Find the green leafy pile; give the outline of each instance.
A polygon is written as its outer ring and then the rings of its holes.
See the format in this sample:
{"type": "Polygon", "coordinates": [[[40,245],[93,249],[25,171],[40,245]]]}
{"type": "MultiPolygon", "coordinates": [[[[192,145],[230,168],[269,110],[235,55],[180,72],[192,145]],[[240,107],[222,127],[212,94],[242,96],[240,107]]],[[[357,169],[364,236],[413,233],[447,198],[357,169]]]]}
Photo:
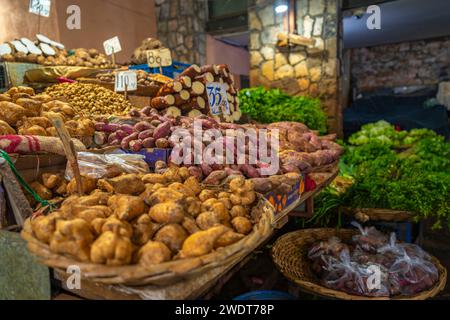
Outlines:
{"type": "Polygon", "coordinates": [[[254,120],[263,123],[269,123],[283,121],[290,121],[301,122],[308,126],[311,130],[317,130],[321,133],[326,133],[327,129],[326,124],[327,117],[318,98],[313,98],[305,96],[297,96],[293,97],[288,95],[277,89],[273,89],[267,90],[261,86],[256,88],[244,89],[239,92],[240,107],[242,112],[254,120]]]}
{"type": "MultiPolygon", "coordinates": [[[[433,218],[435,222],[434,227],[440,228],[445,222],[450,230],[450,143],[445,141],[443,137],[439,136],[432,131],[424,129],[415,129],[408,132],[404,131],[397,135],[393,133],[394,127],[390,128],[384,124],[378,135],[374,134],[374,128],[381,128],[375,124],[367,126],[349,138],[349,144],[345,145],[346,152],[341,159],[341,174],[351,174],[355,182],[344,192],[339,194],[339,201],[336,200],[335,190],[325,190],[321,196],[327,199],[334,199],[334,209],[338,206],[347,206],[357,208],[387,208],[395,210],[406,210],[414,213],[417,220],[428,218],[433,218]],[[401,152],[394,147],[409,145],[409,148],[401,152]],[[370,140],[362,144],[359,144],[361,136],[365,136],[370,140]],[[346,172],[342,172],[342,168],[346,168],[346,172]],[[386,138],[392,141],[388,144],[386,138]],[[380,139],[380,135],[386,137],[380,139]]],[[[323,206],[319,201],[316,207],[319,213],[324,217],[323,206]]],[[[326,201],[325,205],[330,206],[326,201]]]]}

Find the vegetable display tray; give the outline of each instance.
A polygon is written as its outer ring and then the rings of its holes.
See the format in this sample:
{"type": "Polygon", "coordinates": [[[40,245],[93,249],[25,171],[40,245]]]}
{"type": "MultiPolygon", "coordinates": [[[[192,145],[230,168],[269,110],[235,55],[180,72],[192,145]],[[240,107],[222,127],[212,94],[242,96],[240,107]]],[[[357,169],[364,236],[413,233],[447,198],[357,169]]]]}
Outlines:
{"type": "Polygon", "coordinates": [[[433,287],[427,290],[411,296],[371,297],[354,295],[328,288],[320,284],[317,278],[311,269],[311,264],[307,257],[307,253],[310,247],[315,243],[328,240],[331,236],[336,236],[345,241],[349,241],[358,231],[349,229],[318,228],[316,229],[304,229],[288,233],[280,237],[276,242],[272,249],[272,258],[277,267],[284,276],[298,285],[304,291],[308,293],[328,298],[348,300],[424,300],[433,297],[443,290],[445,286],[447,278],[447,271],[435,257],[431,257],[433,262],[439,271],[439,278],[433,287]]]}

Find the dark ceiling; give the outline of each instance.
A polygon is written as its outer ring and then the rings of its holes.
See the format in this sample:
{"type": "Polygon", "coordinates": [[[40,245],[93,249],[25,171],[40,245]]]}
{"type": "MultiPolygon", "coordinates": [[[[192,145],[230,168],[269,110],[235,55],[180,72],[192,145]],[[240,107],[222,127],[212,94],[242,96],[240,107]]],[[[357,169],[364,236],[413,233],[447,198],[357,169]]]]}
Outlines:
{"type": "Polygon", "coordinates": [[[371,46],[382,44],[438,37],[443,36],[450,35],[450,0],[397,0],[380,4],[381,12],[381,30],[369,30],[366,25],[368,14],[366,14],[360,19],[355,19],[348,10],[344,14],[344,47],[347,48],[371,46]]]}

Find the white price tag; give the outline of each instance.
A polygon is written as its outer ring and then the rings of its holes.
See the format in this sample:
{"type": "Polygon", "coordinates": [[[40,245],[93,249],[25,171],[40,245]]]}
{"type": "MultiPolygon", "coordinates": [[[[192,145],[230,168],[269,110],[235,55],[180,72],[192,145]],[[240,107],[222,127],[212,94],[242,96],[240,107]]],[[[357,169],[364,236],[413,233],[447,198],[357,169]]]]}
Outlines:
{"type": "Polygon", "coordinates": [[[120,42],[118,37],[117,36],[107,40],[103,43],[106,55],[112,55],[113,53],[117,53],[121,51],[122,50],[120,42]]]}
{"type": "Polygon", "coordinates": [[[229,105],[228,101],[227,92],[225,88],[225,85],[217,82],[213,82],[207,84],[206,88],[211,112],[214,115],[219,115],[222,113],[227,115],[231,114],[229,105]]]}
{"type": "Polygon", "coordinates": [[[115,91],[118,92],[124,92],[126,86],[126,91],[133,91],[137,90],[137,76],[136,72],[132,71],[122,71],[124,72],[120,72],[116,73],[115,82],[115,91]]]}
{"type": "Polygon", "coordinates": [[[51,0],[30,0],[29,3],[29,12],[35,14],[45,17],[50,17],[51,0]]]}
{"type": "Polygon", "coordinates": [[[147,57],[147,63],[149,67],[153,68],[171,66],[172,64],[172,59],[170,50],[167,48],[163,48],[165,49],[160,49],[150,50],[146,51],[147,57]]]}

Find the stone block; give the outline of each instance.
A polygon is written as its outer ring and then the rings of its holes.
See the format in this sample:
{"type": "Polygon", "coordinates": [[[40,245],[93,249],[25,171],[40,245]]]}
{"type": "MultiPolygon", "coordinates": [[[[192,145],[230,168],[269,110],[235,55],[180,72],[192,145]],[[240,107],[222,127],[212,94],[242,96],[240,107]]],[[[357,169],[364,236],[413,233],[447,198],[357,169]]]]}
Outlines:
{"type": "Polygon", "coordinates": [[[261,50],[261,53],[264,59],[266,60],[270,60],[274,59],[274,48],[269,46],[263,46],[261,50]]]}
{"type": "Polygon", "coordinates": [[[288,64],[285,64],[276,70],[275,75],[275,79],[279,79],[290,78],[294,77],[294,70],[292,66],[288,64]]]}
{"type": "Polygon", "coordinates": [[[256,30],[260,31],[262,30],[262,26],[261,22],[256,14],[257,13],[253,10],[251,10],[248,12],[249,18],[248,16],[249,22],[249,29],[252,30],[256,30]]]}
{"type": "Polygon", "coordinates": [[[261,71],[262,75],[268,80],[273,81],[274,79],[274,62],[272,59],[271,61],[267,61],[262,64],[261,71]]]}
{"type": "Polygon", "coordinates": [[[314,19],[314,25],[313,32],[313,36],[320,36],[322,34],[323,18],[324,17],[318,17],[314,19]]]}
{"type": "Polygon", "coordinates": [[[256,32],[251,32],[250,35],[250,40],[249,49],[252,50],[259,50],[261,47],[260,37],[260,33],[256,32]]]}
{"type": "Polygon", "coordinates": [[[308,77],[309,75],[306,61],[302,61],[294,67],[295,71],[295,75],[297,78],[308,77]]]}
{"type": "Polygon", "coordinates": [[[298,79],[297,82],[300,90],[303,91],[307,91],[309,87],[310,83],[308,79],[304,78],[300,79],[298,79]]]}
{"type": "Polygon", "coordinates": [[[282,53],[276,53],[275,56],[275,69],[277,69],[284,65],[288,64],[286,57],[286,55],[282,53]]]}
{"type": "Polygon", "coordinates": [[[309,14],[314,16],[323,14],[325,11],[325,5],[324,0],[310,0],[309,3],[309,14]]]}
{"type": "Polygon", "coordinates": [[[251,67],[255,67],[259,66],[259,65],[263,60],[263,58],[260,52],[258,51],[250,51],[250,65],[251,67]]]}
{"type": "Polygon", "coordinates": [[[306,58],[306,53],[302,52],[294,52],[289,54],[289,62],[291,65],[295,65],[302,61],[304,61],[306,58]]]}
{"type": "Polygon", "coordinates": [[[274,14],[274,8],[272,4],[269,0],[269,4],[264,7],[257,12],[258,15],[263,26],[269,26],[274,24],[275,23],[274,14]]]}
{"type": "Polygon", "coordinates": [[[309,68],[309,73],[311,82],[318,82],[320,80],[322,75],[322,71],[320,67],[315,67],[310,69],[309,68]]]}
{"type": "Polygon", "coordinates": [[[303,36],[307,37],[311,37],[313,28],[314,19],[313,19],[308,15],[309,16],[305,16],[303,20],[303,36]]]}

